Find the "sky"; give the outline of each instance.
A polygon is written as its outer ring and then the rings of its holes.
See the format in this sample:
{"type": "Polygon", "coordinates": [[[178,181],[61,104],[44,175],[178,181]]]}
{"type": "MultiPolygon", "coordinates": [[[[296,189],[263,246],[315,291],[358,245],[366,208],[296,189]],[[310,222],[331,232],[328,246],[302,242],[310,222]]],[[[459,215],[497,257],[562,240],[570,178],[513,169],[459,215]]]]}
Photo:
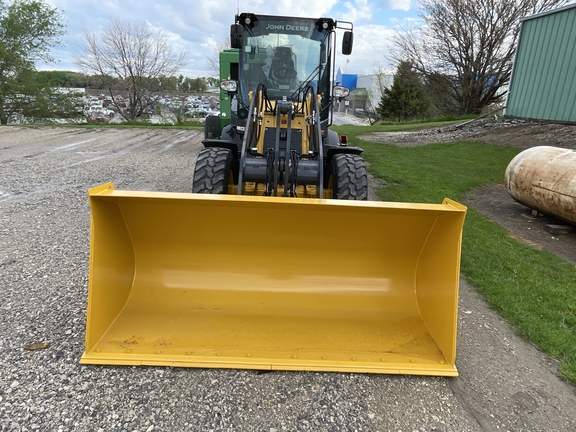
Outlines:
{"type": "Polygon", "coordinates": [[[348,57],[337,55],[336,65],[343,73],[365,75],[372,74],[379,65],[385,68],[391,67],[386,57],[391,48],[394,31],[399,25],[418,18],[418,0],[223,0],[169,0],[164,2],[144,0],[45,0],[48,4],[59,9],[65,17],[66,35],[61,38],[63,46],[53,50],[52,55],[58,62],[37,66],[41,70],[80,70],[74,63],[74,59],[84,38],[84,30],[99,34],[111,18],[146,22],[155,29],[161,29],[168,34],[175,51],[186,50],[188,63],[179,71],[184,75],[192,78],[211,75],[206,59],[215,54],[217,45],[228,38],[230,28],[238,11],[275,15],[314,17],[329,17],[336,20],[349,21],[354,24],[354,52],[348,57]]]}

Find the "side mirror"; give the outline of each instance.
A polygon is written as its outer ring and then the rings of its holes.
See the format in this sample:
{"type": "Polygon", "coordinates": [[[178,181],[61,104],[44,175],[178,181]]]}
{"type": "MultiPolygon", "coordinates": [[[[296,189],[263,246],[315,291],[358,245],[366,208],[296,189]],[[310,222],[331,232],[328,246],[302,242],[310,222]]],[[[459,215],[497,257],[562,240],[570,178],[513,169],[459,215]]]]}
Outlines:
{"type": "Polygon", "coordinates": [[[352,31],[347,31],[343,33],[342,50],[342,54],[345,55],[349,55],[352,53],[353,43],[353,35],[352,31]]]}
{"type": "Polygon", "coordinates": [[[240,48],[242,47],[243,39],[243,33],[242,26],[239,24],[233,24],[232,26],[231,24],[230,34],[230,38],[231,48],[240,48]]]}

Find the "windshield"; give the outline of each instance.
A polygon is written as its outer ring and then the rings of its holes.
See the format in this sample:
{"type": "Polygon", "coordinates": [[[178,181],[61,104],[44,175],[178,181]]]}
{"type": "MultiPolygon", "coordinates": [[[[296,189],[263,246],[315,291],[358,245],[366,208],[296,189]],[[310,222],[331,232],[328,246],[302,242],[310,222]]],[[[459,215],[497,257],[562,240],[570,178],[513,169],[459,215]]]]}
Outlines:
{"type": "Polygon", "coordinates": [[[327,45],[330,32],[325,30],[320,31],[316,25],[314,19],[259,16],[253,28],[247,29],[240,58],[240,81],[245,84],[241,90],[242,100],[247,101],[248,92],[256,89],[259,83],[263,83],[267,89],[267,93],[270,98],[285,97],[292,100],[299,100],[302,96],[302,92],[310,83],[317,92],[319,78],[325,73],[327,45]]]}

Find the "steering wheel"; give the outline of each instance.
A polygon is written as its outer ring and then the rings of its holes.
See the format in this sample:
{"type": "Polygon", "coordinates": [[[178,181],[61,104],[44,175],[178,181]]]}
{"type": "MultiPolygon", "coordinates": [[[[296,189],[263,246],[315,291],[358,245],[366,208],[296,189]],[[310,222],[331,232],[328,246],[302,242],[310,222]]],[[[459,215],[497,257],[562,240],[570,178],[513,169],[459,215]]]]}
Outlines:
{"type": "Polygon", "coordinates": [[[281,68],[273,69],[272,74],[273,79],[278,80],[276,81],[283,80],[289,80],[294,78],[297,76],[297,72],[294,68],[288,67],[285,67],[281,68]]]}

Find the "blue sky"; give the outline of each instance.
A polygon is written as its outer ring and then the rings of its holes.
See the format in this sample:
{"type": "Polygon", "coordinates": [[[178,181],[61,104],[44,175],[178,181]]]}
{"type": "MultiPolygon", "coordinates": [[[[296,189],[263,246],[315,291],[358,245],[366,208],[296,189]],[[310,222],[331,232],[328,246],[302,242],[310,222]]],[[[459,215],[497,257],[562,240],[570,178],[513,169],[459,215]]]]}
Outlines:
{"type": "Polygon", "coordinates": [[[181,71],[185,76],[194,77],[210,75],[205,58],[212,55],[218,42],[227,38],[230,26],[239,7],[240,11],[277,15],[320,17],[325,16],[354,23],[354,49],[348,64],[343,56],[337,56],[337,66],[347,73],[358,74],[372,74],[376,62],[388,67],[386,56],[392,44],[392,36],[398,24],[417,17],[417,0],[258,0],[174,0],[165,2],[128,0],[46,0],[48,4],[57,7],[66,17],[67,35],[62,38],[64,46],[53,51],[53,55],[59,62],[47,65],[38,65],[39,69],[80,70],[74,63],[74,56],[79,50],[78,46],[83,39],[84,28],[98,34],[110,18],[116,18],[143,21],[155,28],[160,28],[169,34],[176,50],[186,49],[188,62],[181,71]]]}

